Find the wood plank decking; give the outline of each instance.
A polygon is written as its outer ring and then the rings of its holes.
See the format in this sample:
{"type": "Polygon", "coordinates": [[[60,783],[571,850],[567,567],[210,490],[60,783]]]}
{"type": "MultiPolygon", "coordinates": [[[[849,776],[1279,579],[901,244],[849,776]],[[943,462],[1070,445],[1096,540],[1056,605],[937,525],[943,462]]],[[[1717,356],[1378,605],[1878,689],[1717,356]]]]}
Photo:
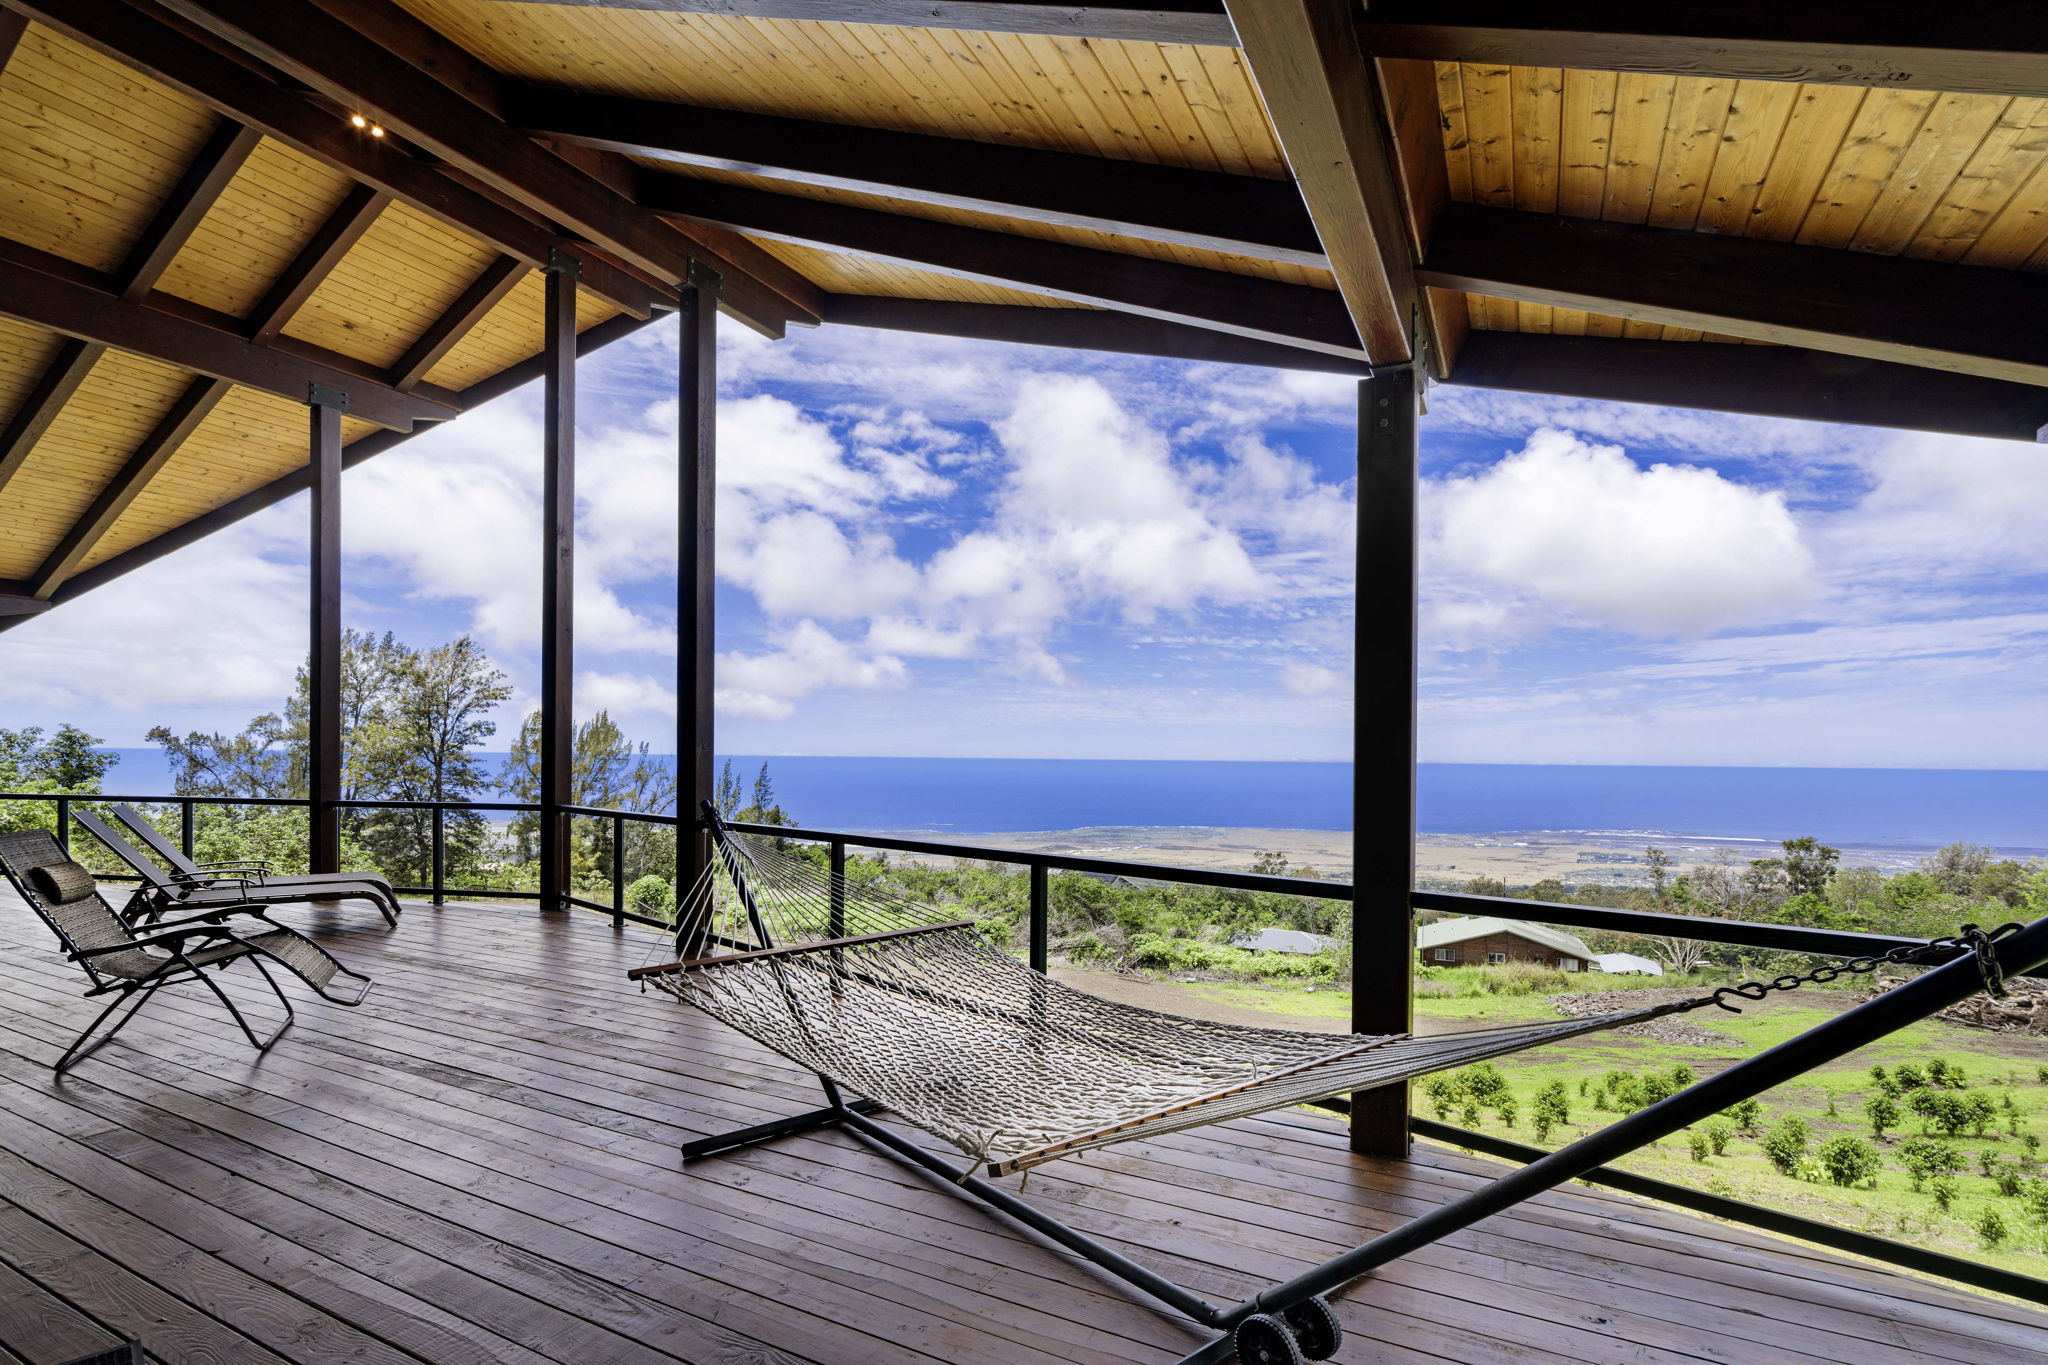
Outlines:
{"type": "MultiPolygon", "coordinates": [[[[624,977],[657,946],[653,932],[524,906],[412,908],[394,932],[365,906],[284,912],[378,982],[360,1010],[301,999],[299,1025],[259,1061],[198,994],[166,992],[117,1040],[60,1081],[47,1066],[91,1009],[40,923],[0,892],[0,1365],[48,1365],[133,1334],[166,1364],[545,1365],[1065,1362],[1170,1362],[1202,1340],[1190,1324],[1133,1303],[1081,1265],[838,1134],[825,1131],[679,1170],[676,1143],[816,1104],[808,1078],[663,995],[638,992],[624,977]]],[[[1339,1302],[1353,1365],[1724,1362],[2017,1365],[2048,1359],[2048,1317],[1602,1193],[1577,1189],[1550,1195],[1389,1267],[1339,1302]]],[[[1067,1160],[1029,1177],[1027,1197],[1213,1298],[1232,1299],[1476,1185],[1495,1166],[1428,1146],[1405,1166],[1350,1156],[1336,1123],[1292,1111],[1067,1160]]]]}

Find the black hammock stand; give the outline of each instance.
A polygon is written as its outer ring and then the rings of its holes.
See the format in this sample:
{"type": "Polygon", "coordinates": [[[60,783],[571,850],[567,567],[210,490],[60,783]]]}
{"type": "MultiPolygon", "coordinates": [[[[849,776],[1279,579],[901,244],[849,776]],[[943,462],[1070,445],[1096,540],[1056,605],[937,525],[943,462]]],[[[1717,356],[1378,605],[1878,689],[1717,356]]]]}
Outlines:
{"type": "MultiPolygon", "coordinates": [[[[1959,935],[1906,946],[1808,973],[1719,989],[1701,1003],[1739,1011],[1730,1000],[1760,1000],[1770,993],[1874,970],[1879,964],[1944,961],[1923,974],[1801,1034],[1547,1155],[1476,1190],[1232,1306],[1211,1303],[977,1175],[956,1168],[871,1118],[885,1106],[870,1098],[848,1099],[832,1077],[818,1072],[827,1105],[817,1110],[687,1143],[681,1149],[686,1162],[732,1152],[788,1135],[836,1125],[881,1152],[927,1173],[956,1195],[990,1208],[1073,1252],[1121,1281],[1218,1334],[1179,1365],[1217,1365],[1235,1356],[1249,1365],[1294,1365],[1335,1355],[1343,1336],[1327,1297],[1383,1264],[1420,1249],[1653,1142],[1928,1017],[1982,990],[2003,996],[2005,976],[2026,974],[2048,963],[2048,918],[1986,931],[1966,925],[1959,935]]],[[[732,949],[772,950],[740,865],[714,815],[714,839],[753,921],[755,943],[727,942],[732,949]]]]}

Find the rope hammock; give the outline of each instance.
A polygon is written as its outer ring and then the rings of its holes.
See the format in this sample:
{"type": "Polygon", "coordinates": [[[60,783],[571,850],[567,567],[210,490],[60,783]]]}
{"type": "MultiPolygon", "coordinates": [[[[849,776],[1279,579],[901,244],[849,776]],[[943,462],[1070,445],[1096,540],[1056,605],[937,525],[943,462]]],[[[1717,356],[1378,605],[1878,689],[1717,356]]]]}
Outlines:
{"type": "Polygon", "coordinates": [[[943,920],[935,908],[823,870],[765,838],[714,828],[718,858],[678,904],[674,960],[632,973],[804,1067],[863,1094],[1005,1176],[1069,1154],[1366,1089],[1696,1007],[1705,1001],[1684,1001],[1556,1022],[1517,1025],[1432,1036],[1323,1034],[1197,1020],[1103,999],[1053,981],[987,940],[968,920],[943,920]]]}

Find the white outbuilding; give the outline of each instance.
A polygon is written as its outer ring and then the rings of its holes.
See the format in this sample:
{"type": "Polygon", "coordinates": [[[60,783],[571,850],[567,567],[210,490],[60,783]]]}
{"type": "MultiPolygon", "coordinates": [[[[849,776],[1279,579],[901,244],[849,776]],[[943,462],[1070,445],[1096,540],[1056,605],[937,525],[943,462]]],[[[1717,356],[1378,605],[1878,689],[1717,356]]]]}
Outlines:
{"type": "Polygon", "coordinates": [[[1652,959],[1626,953],[1612,953],[1595,956],[1592,960],[1592,968],[1597,971],[1612,974],[1659,976],[1664,974],[1662,966],[1652,959]]]}

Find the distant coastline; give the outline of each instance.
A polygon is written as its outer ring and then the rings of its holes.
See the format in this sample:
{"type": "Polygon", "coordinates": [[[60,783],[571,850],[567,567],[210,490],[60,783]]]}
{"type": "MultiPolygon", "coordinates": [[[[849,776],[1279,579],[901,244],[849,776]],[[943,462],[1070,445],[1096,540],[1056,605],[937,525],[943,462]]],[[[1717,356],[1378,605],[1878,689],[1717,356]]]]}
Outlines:
{"type": "MultiPolygon", "coordinates": [[[[1654,841],[1685,862],[1695,849],[1759,847],[1806,833],[1857,854],[1853,860],[1892,868],[1950,842],[1982,843],[2014,857],[2048,850],[2048,773],[2016,770],[1920,770],[1421,764],[1417,776],[1418,823],[1430,841],[1451,840],[1478,859],[1620,867],[1654,841]]],[[[782,757],[732,755],[733,769],[749,782],[765,760],[782,807],[812,827],[860,831],[924,831],[934,839],[983,844],[1001,838],[1114,844],[1120,829],[1148,846],[1185,846],[1192,857],[1254,841],[1255,832],[1286,832],[1301,854],[1349,864],[1348,846],[1338,855],[1329,836],[1349,837],[1352,795],[1350,767],[1342,763],[1271,762],[782,757]]],[[[138,795],[169,791],[169,772],[159,750],[129,748],[107,778],[109,789],[138,795]]],[[[486,752],[484,765],[494,772],[505,756],[486,752]]]]}

